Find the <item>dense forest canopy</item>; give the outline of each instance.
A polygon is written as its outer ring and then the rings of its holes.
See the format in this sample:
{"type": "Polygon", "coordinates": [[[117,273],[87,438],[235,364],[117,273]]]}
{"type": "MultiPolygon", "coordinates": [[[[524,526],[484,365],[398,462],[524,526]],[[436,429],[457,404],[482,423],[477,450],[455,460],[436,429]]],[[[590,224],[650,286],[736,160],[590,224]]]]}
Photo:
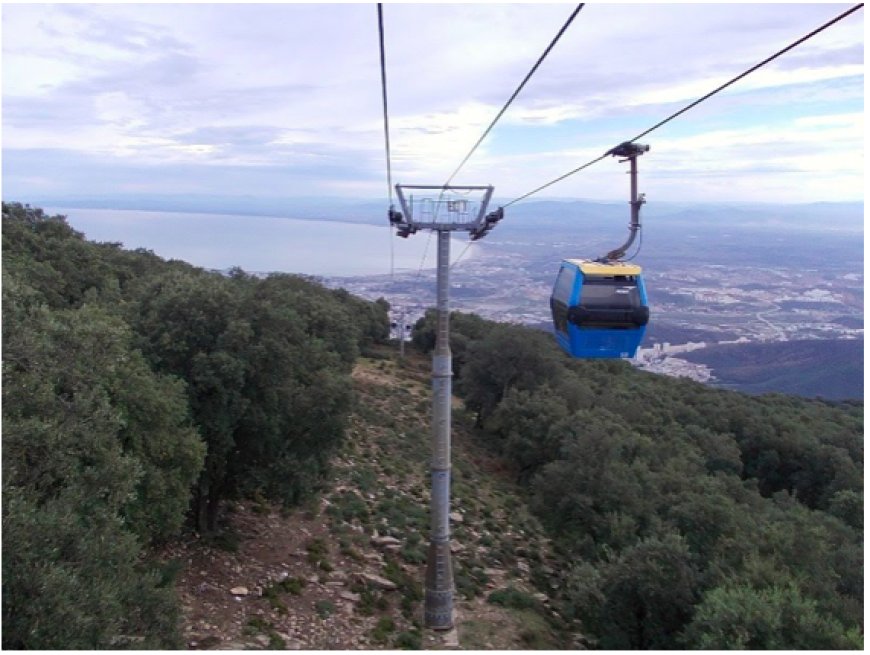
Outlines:
{"type": "Polygon", "coordinates": [[[88,242],[59,216],[48,216],[38,209],[3,203],[3,647],[15,648],[178,647],[177,609],[170,577],[143,557],[149,546],[177,535],[187,515],[193,527],[205,535],[217,531],[222,499],[251,493],[293,504],[316,486],[342,437],[351,402],[349,374],[360,349],[389,335],[386,302],[370,303],[299,277],[275,274],[263,280],[235,270],[229,276],[203,271],[177,261],[167,262],[147,251],[126,251],[117,244],[88,242]]]}
{"type": "MultiPolygon", "coordinates": [[[[7,648],[171,648],[180,646],[172,569],[154,561],[151,548],[176,537],[185,525],[207,537],[218,533],[223,500],[254,495],[291,505],[317,488],[342,440],[352,403],[350,373],[359,354],[389,336],[388,304],[370,303],[302,277],[276,274],[261,279],[238,269],[222,275],[110,243],[90,243],[63,219],[16,203],[3,203],[3,646],[7,648]]],[[[610,649],[843,649],[863,646],[863,403],[814,401],[774,394],[755,397],[637,371],[623,361],[571,361],[543,332],[454,312],[450,328],[456,389],[474,418],[478,440],[504,461],[563,558],[563,585],[553,599],[561,615],[578,619],[593,645],[610,649]]],[[[423,353],[435,346],[432,311],[415,326],[413,342],[423,353]]]]}
{"type": "MultiPolygon", "coordinates": [[[[572,360],[562,355],[549,336],[530,328],[489,322],[471,314],[452,314],[451,341],[458,392],[475,415],[480,440],[507,461],[526,493],[528,502],[555,539],[569,570],[561,610],[580,619],[599,647],[610,649],[834,649],[863,647],[863,403],[833,403],[772,394],[758,397],[712,389],[699,383],[639,372],[623,361],[572,360]]],[[[413,341],[424,350],[434,345],[434,311],[416,324],[413,341]]]]}

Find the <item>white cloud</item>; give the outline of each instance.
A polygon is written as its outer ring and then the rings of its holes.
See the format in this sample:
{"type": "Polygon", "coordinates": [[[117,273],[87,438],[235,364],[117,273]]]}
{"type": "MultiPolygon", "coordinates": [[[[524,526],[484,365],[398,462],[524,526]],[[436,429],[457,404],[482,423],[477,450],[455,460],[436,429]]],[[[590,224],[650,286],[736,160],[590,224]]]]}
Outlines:
{"type": "Polygon", "coordinates": [[[126,129],[134,129],[144,126],[146,122],[143,117],[146,112],[142,104],[122,91],[114,91],[106,93],[98,94],[94,99],[95,118],[99,121],[117,125],[126,129]]]}
{"type": "MultiPolygon", "coordinates": [[[[120,162],[199,164],[199,186],[219,185],[213,171],[220,166],[309,166],[331,188],[379,194],[384,168],[375,6],[368,4],[151,4],[119,5],[5,5],[3,15],[4,149],[50,148],[114,157],[120,162]],[[366,180],[329,179],[330,170],[367,170],[366,180]]],[[[845,5],[661,5],[587,4],[493,133],[463,169],[462,178],[482,177],[506,192],[520,194],[602,153],[615,133],[626,137],[667,114],[662,108],[693,100],[844,9],[845,5]],[[543,128],[566,134],[559,144],[546,142],[530,154],[543,128]]],[[[384,5],[394,178],[439,184],[460,162],[574,7],[566,4],[390,4],[384,5]]],[[[863,182],[841,172],[854,166],[863,146],[863,85],[843,81],[863,76],[861,15],[851,17],[753,76],[655,136],[656,167],[664,176],[684,170],[727,171],[733,180],[763,161],[770,189],[781,191],[794,181],[784,169],[797,161],[775,155],[776,146],[801,152],[800,167],[832,180],[836,192],[860,196],[863,182]],[[747,125],[746,107],[761,106],[754,125],[747,125]],[[793,114],[812,102],[804,115],[793,114]]],[[[586,178],[554,186],[553,195],[603,193],[623,197],[622,178],[590,171],[586,178]]],[[[16,170],[15,184],[40,177],[34,171],[16,170]]],[[[677,190],[676,176],[667,183],[677,190]]]]}

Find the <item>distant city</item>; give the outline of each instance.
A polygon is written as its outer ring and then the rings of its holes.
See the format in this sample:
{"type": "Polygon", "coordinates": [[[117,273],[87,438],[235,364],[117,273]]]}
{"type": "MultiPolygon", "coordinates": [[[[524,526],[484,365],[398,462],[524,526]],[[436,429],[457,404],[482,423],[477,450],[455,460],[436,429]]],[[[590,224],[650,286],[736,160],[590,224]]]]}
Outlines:
{"type": "MultiPolygon", "coordinates": [[[[651,326],[647,340],[638,351],[634,364],[644,370],[708,382],[714,376],[707,366],[679,358],[681,354],[716,344],[724,344],[815,339],[863,339],[863,274],[845,273],[832,276],[813,271],[743,269],[724,271],[722,266],[712,265],[687,271],[653,271],[645,275],[651,301],[651,326]],[[765,278],[763,286],[758,281],[760,274],[765,278]],[[657,335],[668,335],[669,342],[657,335]]],[[[476,314],[488,319],[548,328],[550,322],[549,303],[552,282],[534,275],[527,263],[485,251],[473,260],[461,262],[454,270],[456,280],[451,284],[451,309],[476,314]]],[[[411,325],[434,305],[434,274],[430,271],[408,273],[352,278],[326,278],[327,285],[340,286],[367,299],[386,298],[394,309],[394,319],[411,325]]]]}
{"type": "MultiPolygon", "coordinates": [[[[713,346],[818,340],[819,344],[832,340],[854,341],[859,358],[863,339],[863,253],[861,232],[826,231],[827,221],[821,221],[817,230],[778,231],[762,223],[711,227],[709,242],[697,243],[697,233],[703,234],[704,225],[665,224],[644,246],[636,261],[642,264],[651,305],[651,324],[633,364],[642,370],[709,383],[718,383],[716,372],[697,354],[713,346]]],[[[472,258],[461,260],[451,271],[451,309],[476,314],[488,319],[550,329],[549,295],[561,257],[592,256],[606,243],[598,234],[595,242],[587,241],[582,254],[565,238],[567,228],[560,226],[518,239],[516,231],[506,230],[500,239],[497,231],[481,242],[472,258]]],[[[435,304],[435,274],[430,270],[350,278],[325,278],[325,283],[370,299],[385,297],[394,309],[394,322],[411,325],[435,304]]],[[[853,395],[863,397],[862,387],[853,395]]]]}

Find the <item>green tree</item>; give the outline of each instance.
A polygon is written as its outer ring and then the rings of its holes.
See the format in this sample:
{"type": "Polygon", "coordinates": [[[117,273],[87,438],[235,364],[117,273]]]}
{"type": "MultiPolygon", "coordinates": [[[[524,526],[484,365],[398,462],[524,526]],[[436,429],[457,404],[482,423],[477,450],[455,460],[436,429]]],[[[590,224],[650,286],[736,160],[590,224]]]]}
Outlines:
{"type": "Polygon", "coordinates": [[[249,404],[243,393],[249,364],[244,356],[253,332],[248,321],[241,315],[239,298],[233,291],[233,281],[218,276],[172,272],[149,280],[139,294],[130,312],[134,327],[140,335],[142,350],[156,369],[185,380],[192,417],[207,446],[204,468],[197,484],[195,494],[195,516],[198,529],[206,533],[216,529],[220,501],[228,491],[227,462],[234,448],[234,432],[249,404]]]}
{"type": "Polygon", "coordinates": [[[143,555],[142,544],[176,533],[189,500],[189,487],[202,464],[202,446],[188,422],[179,384],[154,375],[130,346],[131,335],[124,324],[98,307],[85,305],[77,309],[50,310],[39,299],[41,295],[4,270],[3,463],[3,645],[8,648],[79,649],[131,647],[164,648],[179,646],[175,597],[143,555]],[[166,413],[156,418],[146,414],[156,408],[166,413]]]}
{"type": "MultiPolygon", "coordinates": [[[[450,313],[450,343],[453,372],[456,379],[461,379],[465,363],[469,355],[469,347],[487,334],[493,325],[476,315],[455,311],[450,313]]],[[[434,349],[436,342],[436,326],[437,310],[430,309],[415,323],[412,333],[412,342],[419,351],[429,353],[434,349]]]]}
{"type": "Polygon", "coordinates": [[[671,649],[678,646],[677,636],[692,615],[692,607],[697,599],[697,576],[688,547],[680,537],[671,533],[660,537],[651,537],[627,549],[606,569],[601,589],[605,597],[599,621],[602,631],[600,646],[606,649],[671,649]]]}
{"type": "Polygon", "coordinates": [[[544,522],[562,541],[575,544],[574,551],[590,558],[600,554],[602,546],[621,547],[634,543],[642,526],[635,519],[650,516],[655,499],[650,492],[653,488],[650,471],[642,455],[653,449],[648,439],[630,431],[621,418],[605,410],[576,412],[553,427],[562,445],[560,458],[544,466],[531,482],[532,506],[544,522]]]}
{"type": "Polygon", "coordinates": [[[390,335],[390,321],[389,317],[390,305],[382,296],[373,302],[369,302],[354,296],[344,289],[336,289],[331,292],[340,304],[348,308],[352,315],[352,322],[358,327],[360,347],[364,347],[374,344],[388,342],[390,335]]]}
{"type": "Polygon", "coordinates": [[[460,387],[468,407],[477,413],[479,426],[492,414],[510,389],[530,390],[556,379],[559,374],[561,357],[545,334],[528,328],[522,329],[509,326],[497,325],[484,337],[469,346],[467,362],[464,367],[460,387]]]}
{"type": "Polygon", "coordinates": [[[522,391],[511,389],[486,422],[485,433],[501,454],[517,467],[521,481],[528,480],[540,467],[556,458],[560,451],[562,426],[558,424],[567,418],[568,410],[564,403],[547,384],[532,391],[522,391]]]}
{"type": "Polygon", "coordinates": [[[293,279],[283,276],[256,283],[247,296],[242,310],[250,322],[253,336],[246,351],[248,366],[244,393],[250,405],[240,420],[234,436],[236,450],[230,466],[235,486],[242,491],[260,490],[269,496],[290,503],[296,502],[313,487],[326,470],[329,458],[341,441],[352,398],[348,375],[352,365],[333,347],[337,341],[355,349],[355,338],[363,345],[375,337],[370,333],[353,331],[353,317],[359,310],[359,300],[348,301],[340,295],[329,294],[319,287],[311,287],[307,308],[317,307],[313,317],[300,312],[299,292],[293,279]]]}
{"type": "Polygon", "coordinates": [[[847,489],[836,492],[831,499],[828,510],[831,514],[857,530],[863,531],[863,494],[852,490],[847,489]]]}
{"type": "Polygon", "coordinates": [[[856,630],[847,630],[837,619],[820,613],[815,602],[802,596],[794,584],[756,589],[746,584],[732,583],[709,591],[705,594],[683,636],[685,646],[694,649],[735,650],[822,650],[863,649],[863,636],[856,630]]]}
{"type": "Polygon", "coordinates": [[[255,491],[289,503],[298,501],[325,472],[330,455],[341,440],[351,400],[349,375],[360,346],[373,338],[371,330],[361,330],[356,320],[360,304],[297,276],[273,275],[261,280],[237,270],[228,278],[201,273],[175,272],[152,278],[143,285],[130,308],[131,320],[142,338],[143,350],[157,369],[185,379],[193,418],[208,446],[205,467],[195,491],[197,528],[208,533],[216,529],[221,499],[255,491]]]}

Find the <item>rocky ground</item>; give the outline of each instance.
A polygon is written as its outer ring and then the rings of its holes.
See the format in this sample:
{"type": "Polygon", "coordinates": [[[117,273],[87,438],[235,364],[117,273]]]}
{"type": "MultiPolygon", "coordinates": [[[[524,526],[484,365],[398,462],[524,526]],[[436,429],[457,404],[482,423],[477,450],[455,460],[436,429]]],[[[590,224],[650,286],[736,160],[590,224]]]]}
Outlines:
{"type": "Polygon", "coordinates": [[[228,516],[229,528],[222,538],[206,543],[192,535],[165,554],[180,565],[177,582],[183,606],[185,638],[190,649],[488,649],[547,649],[583,647],[579,635],[549,605],[558,588],[558,570],[540,526],[526,510],[505,473],[506,467],[474,443],[468,417],[457,400],[454,409],[451,523],[456,603],[455,629],[438,633],[421,627],[425,555],[428,540],[429,360],[412,354],[402,360],[386,350],[360,360],[353,374],[357,400],[345,443],[323,492],[303,507],[287,511],[256,499],[235,504],[228,516]]]}

